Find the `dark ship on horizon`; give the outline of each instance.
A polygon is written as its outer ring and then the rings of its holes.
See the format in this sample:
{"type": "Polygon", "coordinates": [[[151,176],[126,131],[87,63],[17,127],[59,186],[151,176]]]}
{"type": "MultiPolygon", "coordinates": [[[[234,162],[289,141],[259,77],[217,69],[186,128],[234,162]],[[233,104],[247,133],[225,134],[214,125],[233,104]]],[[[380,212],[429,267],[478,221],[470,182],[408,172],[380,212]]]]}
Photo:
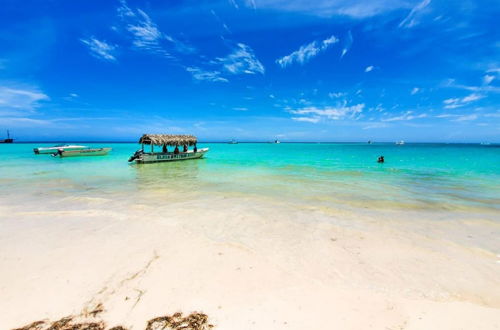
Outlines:
{"type": "Polygon", "coordinates": [[[0,143],[13,143],[14,139],[10,137],[10,133],[8,129],[7,131],[7,138],[2,140],[0,140],[0,143]]]}

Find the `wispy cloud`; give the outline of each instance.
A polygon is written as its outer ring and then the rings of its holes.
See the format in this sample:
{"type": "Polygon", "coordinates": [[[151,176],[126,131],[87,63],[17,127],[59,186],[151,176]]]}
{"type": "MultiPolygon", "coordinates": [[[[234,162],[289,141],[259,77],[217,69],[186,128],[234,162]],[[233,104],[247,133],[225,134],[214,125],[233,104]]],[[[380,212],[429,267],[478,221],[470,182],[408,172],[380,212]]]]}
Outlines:
{"type": "Polygon", "coordinates": [[[417,94],[420,90],[420,88],[416,87],[415,87],[411,90],[410,94],[413,95],[417,94]]]}
{"type": "Polygon", "coordinates": [[[110,44],[103,40],[99,40],[94,37],[91,37],[87,39],[79,39],[82,43],[88,46],[91,55],[99,59],[110,61],[116,61],[115,53],[117,46],[110,44]]]}
{"type": "Polygon", "coordinates": [[[244,107],[233,107],[232,109],[236,111],[248,111],[248,108],[244,107]]]}
{"type": "MultiPolygon", "coordinates": [[[[310,0],[259,0],[257,3],[258,7],[262,8],[303,13],[322,17],[343,16],[347,16],[358,19],[369,17],[403,8],[411,8],[408,1],[402,0],[373,0],[369,1],[363,0],[315,0],[313,6],[310,0]]],[[[244,3],[249,7],[253,6],[248,0],[244,3]]],[[[237,0],[228,0],[233,4],[237,0]]]]}
{"type": "Polygon", "coordinates": [[[418,17],[421,12],[431,3],[431,0],[423,0],[414,7],[412,9],[408,15],[400,22],[399,27],[402,28],[410,28],[418,24],[418,17]]]}
{"type": "Polygon", "coordinates": [[[329,98],[335,99],[343,97],[347,95],[347,93],[343,92],[332,92],[328,93],[329,98]]]}
{"type": "MultiPolygon", "coordinates": [[[[442,85],[442,87],[454,88],[466,90],[476,93],[490,93],[488,92],[496,93],[500,93],[500,87],[491,85],[492,84],[484,84],[484,76],[483,78],[483,84],[480,86],[473,86],[469,85],[457,84],[455,80],[453,79],[449,79],[445,81],[442,85]]],[[[486,72],[495,72],[489,70],[486,72]]]]}
{"type": "Polygon", "coordinates": [[[320,117],[316,116],[317,117],[292,117],[291,119],[295,121],[303,122],[318,123],[320,121],[320,117]]]}
{"type": "Polygon", "coordinates": [[[374,66],[369,66],[365,68],[365,72],[367,73],[373,71],[374,70],[374,66]]]}
{"type": "Polygon", "coordinates": [[[265,69],[261,62],[256,57],[252,48],[242,43],[238,43],[231,53],[225,57],[219,57],[212,61],[212,64],[217,64],[222,65],[223,68],[227,73],[235,75],[238,74],[265,74],[265,69]]]}
{"type": "Polygon", "coordinates": [[[450,98],[443,101],[444,105],[445,104],[444,108],[448,109],[452,109],[456,108],[461,107],[469,103],[482,99],[485,96],[475,93],[473,93],[469,95],[462,98],[450,98]]]}
{"type": "Polygon", "coordinates": [[[192,76],[195,80],[202,80],[214,82],[228,82],[228,79],[225,78],[221,76],[221,72],[219,71],[209,71],[196,67],[187,67],[186,69],[192,76]]]}
{"type": "Polygon", "coordinates": [[[38,89],[31,87],[28,88],[0,86],[0,114],[7,114],[11,115],[19,113],[23,113],[27,111],[31,112],[41,105],[41,102],[49,100],[49,97],[38,89]]]}
{"type": "Polygon", "coordinates": [[[234,8],[239,9],[239,5],[237,4],[236,0],[228,0],[228,1],[234,8]]]}
{"type": "Polygon", "coordinates": [[[314,41],[308,44],[302,46],[297,50],[288,55],[287,55],[276,60],[277,63],[283,68],[295,63],[303,64],[307,62],[312,58],[316,56],[320,53],[326,50],[331,46],[339,41],[336,37],[332,35],[328,38],[320,42],[314,41]]]}
{"type": "Polygon", "coordinates": [[[491,75],[485,75],[483,78],[483,85],[489,85],[495,78],[495,76],[491,75]]]}
{"type": "Polygon", "coordinates": [[[362,128],[364,130],[380,128],[384,128],[390,126],[386,123],[380,122],[375,122],[367,125],[362,128]]]}
{"type": "Polygon", "coordinates": [[[365,104],[359,104],[351,106],[341,106],[333,107],[329,106],[320,108],[312,106],[299,109],[289,109],[288,112],[294,115],[299,115],[302,117],[292,117],[293,120],[298,121],[305,121],[315,123],[319,122],[322,118],[330,120],[356,119],[354,118],[364,110],[365,104]]]}
{"type": "Polygon", "coordinates": [[[389,117],[391,118],[385,118],[381,120],[387,122],[398,121],[408,121],[416,119],[426,118],[428,115],[424,113],[420,114],[414,114],[414,112],[412,111],[408,111],[403,114],[399,116],[389,117]]]}
{"type": "Polygon", "coordinates": [[[119,16],[122,20],[124,24],[124,28],[132,38],[132,44],[135,49],[144,51],[150,53],[167,57],[171,56],[168,51],[166,51],[162,44],[162,41],[167,40],[175,43],[175,40],[171,37],[163,34],[147,13],[138,8],[134,10],[130,8],[125,0],[121,0],[120,5],[117,10],[119,16]]]}
{"type": "Polygon", "coordinates": [[[351,48],[353,43],[353,38],[352,33],[353,32],[349,31],[348,32],[345,39],[344,39],[342,52],[341,53],[341,58],[343,58],[351,48]]]}
{"type": "Polygon", "coordinates": [[[469,114],[471,115],[466,115],[460,116],[454,121],[469,121],[476,120],[478,117],[478,115],[474,114],[469,114]]]}

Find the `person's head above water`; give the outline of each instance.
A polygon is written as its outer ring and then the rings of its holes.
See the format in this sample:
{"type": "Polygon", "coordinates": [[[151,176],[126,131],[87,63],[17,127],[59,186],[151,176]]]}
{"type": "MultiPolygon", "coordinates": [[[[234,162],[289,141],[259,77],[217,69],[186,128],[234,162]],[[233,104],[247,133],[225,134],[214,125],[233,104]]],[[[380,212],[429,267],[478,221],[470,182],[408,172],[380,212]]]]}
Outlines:
{"type": "Polygon", "coordinates": [[[384,160],[384,156],[379,156],[377,161],[378,163],[382,163],[386,160],[384,160]]]}

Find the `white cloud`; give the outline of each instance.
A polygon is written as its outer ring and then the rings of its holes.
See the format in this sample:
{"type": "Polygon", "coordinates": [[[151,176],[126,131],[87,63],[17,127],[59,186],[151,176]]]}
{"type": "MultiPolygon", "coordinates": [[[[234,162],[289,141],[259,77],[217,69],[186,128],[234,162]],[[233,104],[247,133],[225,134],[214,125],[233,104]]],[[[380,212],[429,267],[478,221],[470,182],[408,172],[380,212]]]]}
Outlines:
{"type": "Polygon", "coordinates": [[[48,96],[36,88],[20,88],[12,87],[0,86],[0,112],[6,114],[6,113],[11,115],[16,113],[28,111],[30,112],[34,110],[41,105],[40,102],[49,100],[48,96]]]}
{"type": "Polygon", "coordinates": [[[261,62],[258,60],[253,51],[250,47],[242,43],[238,43],[237,45],[229,55],[225,57],[219,58],[211,62],[214,64],[221,64],[225,71],[230,74],[258,74],[256,73],[265,74],[265,69],[261,62]]]}
{"type": "Polygon", "coordinates": [[[373,71],[374,70],[374,66],[369,66],[365,68],[365,72],[367,73],[373,71]]]}
{"type": "Polygon", "coordinates": [[[236,111],[248,111],[248,108],[244,107],[233,107],[232,109],[236,111]]]}
{"type": "Polygon", "coordinates": [[[255,1],[256,0],[245,0],[246,5],[249,6],[255,10],[257,7],[255,1]]]}
{"type": "Polygon", "coordinates": [[[125,0],[122,0],[120,6],[117,10],[119,16],[122,20],[125,26],[125,30],[132,36],[132,46],[136,49],[163,56],[170,57],[170,55],[161,44],[161,40],[168,40],[172,42],[176,41],[172,38],[163,34],[147,13],[140,9],[133,10],[129,8],[125,0]]]}
{"type": "Polygon", "coordinates": [[[343,44],[343,48],[341,54],[341,58],[343,58],[345,56],[352,46],[353,42],[353,37],[351,31],[348,31],[348,32],[343,44]]]}
{"type": "Polygon", "coordinates": [[[239,9],[239,7],[236,1],[234,0],[228,0],[229,2],[234,8],[239,9]]]}
{"type": "MultiPolygon", "coordinates": [[[[359,19],[373,16],[399,9],[412,8],[408,0],[373,0],[369,1],[365,0],[316,0],[312,2],[309,0],[255,0],[259,9],[269,9],[294,12],[298,12],[323,17],[330,17],[338,15],[347,16],[359,19]]],[[[248,2],[246,6],[251,6],[248,2]]],[[[229,0],[233,2],[237,0],[229,0]]]]}
{"type": "Polygon", "coordinates": [[[424,113],[423,114],[415,115],[414,116],[413,111],[408,111],[403,114],[402,115],[388,118],[383,119],[381,120],[386,122],[397,121],[408,121],[416,119],[426,118],[428,115],[424,113]]]}
{"type": "Polygon", "coordinates": [[[479,117],[476,114],[473,114],[469,115],[460,116],[454,121],[470,121],[475,120],[479,117]]]}
{"type": "Polygon", "coordinates": [[[384,128],[389,126],[388,124],[381,122],[374,122],[376,123],[371,123],[366,126],[362,128],[364,130],[378,128],[384,128]]]}
{"type": "Polygon", "coordinates": [[[417,94],[420,90],[420,88],[416,87],[415,87],[411,90],[410,94],[411,92],[411,95],[413,95],[417,94]]]}
{"type": "Polygon", "coordinates": [[[102,59],[108,61],[116,61],[115,52],[117,46],[109,44],[103,40],[99,40],[93,37],[88,38],[90,39],[80,39],[81,42],[88,46],[90,51],[91,55],[99,59],[102,59]]]}
{"type": "Polygon", "coordinates": [[[296,62],[296,63],[303,64],[307,62],[312,58],[316,56],[321,52],[325,51],[332,45],[340,41],[333,35],[328,38],[320,42],[314,41],[306,45],[302,45],[298,50],[293,52],[290,54],[276,60],[277,63],[283,68],[296,62]]]}
{"type": "Polygon", "coordinates": [[[414,7],[413,8],[407,16],[400,22],[399,27],[402,28],[410,28],[418,24],[418,17],[422,10],[424,10],[431,2],[431,0],[423,0],[414,7]]]}
{"type": "Polygon", "coordinates": [[[329,106],[321,108],[315,107],[312,106],[294,110],[287,110],[292,114],[296,115],[300,115],[303,117],[293,117],[296,118],[302,118],[301,121],[307,121],[303,118],[308,118],[310,122],[316,122],[323,118],[331,120],[354,119],[356,115],[360,114],[365,106],[364,104],[358,104],[353,106],[339,106],[335,107],[329,106]]]}
{"type": "Polygon", "coordinates": [[[469,103],[482,99],[485,96],[475,93],[474,93],[462,98],[450,98],[443,101],[444,105],[445,104],[444,108],[447,109],[452,109],[456,108],[461,107],[469,103]]]}
{"type": "Polygon", "coordinates": [[[317,123],[321,120],[320,119],[319,117],[292,117],[291,119],[295,121],[304,122],[317,123]]]}
{"type": "Polygon", "coordinates": [[[187,67],[186,70],[190,73],[191,73],[192,77],[197,80],[202,80],[214,82],[228,82],[228,79],[221,77],[221,72],[217,71],[207,71],[197,67],[187,67]]]}
{"type": "Polygon", "coordinates": [[[335,98],[339,98],[343,97],[347,95],[347,93],[341,92],[332,92],[328,94],[329,97],[333,99],[335,98]]]}
{"type": "Polygon", "coordinates": [[[488,85],[496,78],[492,75],[485,75],[483,78],[483,83],[484,85],[488,85]]]}

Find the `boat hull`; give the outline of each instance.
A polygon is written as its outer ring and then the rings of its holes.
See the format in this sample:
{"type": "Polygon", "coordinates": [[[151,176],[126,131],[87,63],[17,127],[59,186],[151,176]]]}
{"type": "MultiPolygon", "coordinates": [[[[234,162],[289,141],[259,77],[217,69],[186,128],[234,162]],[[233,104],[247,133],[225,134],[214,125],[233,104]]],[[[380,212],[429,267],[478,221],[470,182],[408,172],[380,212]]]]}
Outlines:
{"type": "Polygon", "coordinates": [[[198,152],[190,151],[186,152],[182,152],[178,154],[170,153],[144,153],[138,158],[134,161],[139,164],[152,163],[165,162],[185,160],[194,159],[199,159],[203,157],[207,153],[209,149],[208,148],[204,148],[197,151],[198,152]]]}
{"type": "Polygon", "coordinates": [[[56,155],[62,157],[60,158],[71,157],[92,156],[103,156],[108,154],[112,149],[113,148],[99,148],[95,149],[91,149],[73,150],[64,150],[56,155]]]}
{"type": "Polygon", "coordinates": [[[33,150],[35,154],[53,154],[58,152],[58,150],[69,151],[78,150],[82,150],[88,147],[84,146],[62,146],[60,147],[44,147],[34,148],[33,150]]]}

